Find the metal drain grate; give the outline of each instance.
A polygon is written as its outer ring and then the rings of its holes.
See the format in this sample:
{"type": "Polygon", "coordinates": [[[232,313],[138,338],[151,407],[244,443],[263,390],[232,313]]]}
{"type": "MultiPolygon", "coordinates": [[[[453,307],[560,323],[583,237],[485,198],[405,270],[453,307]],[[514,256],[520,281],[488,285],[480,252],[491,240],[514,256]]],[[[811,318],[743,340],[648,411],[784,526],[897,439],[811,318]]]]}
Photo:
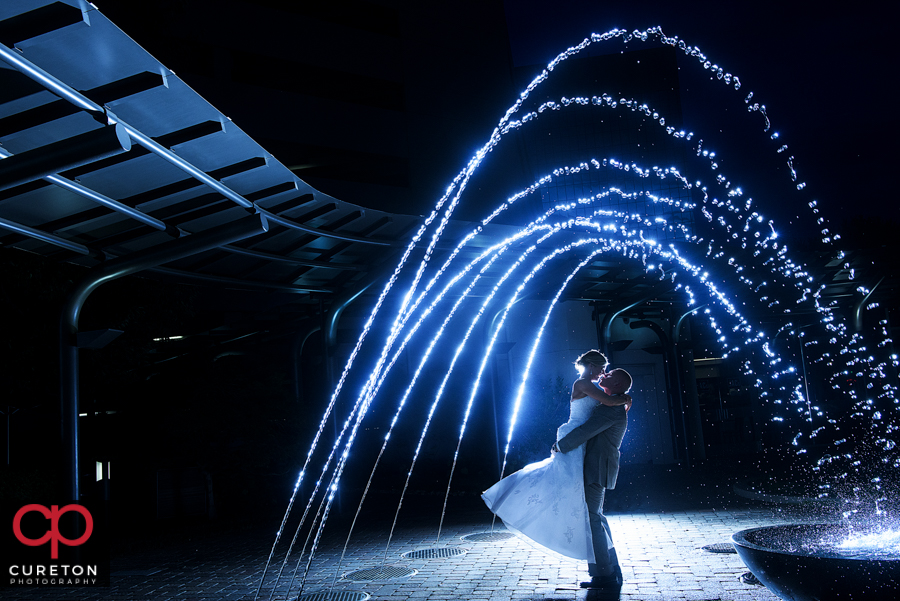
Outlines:
{"type": "Polygon", "coordinates": [[[464,536],[461,539],[472,542],[485,542],[506,540],[515,537],[511,532],[485,532],[483,533],[477,533],[464,536]]]}
{"type": "Polygon", "coordinates": [[[719,553],[737,553],[732,543],[716,543],[714,544],[707,545],[701,548],[707,552],[719,553]]]}
{"type": "Polygon", "coordinates": [[[292,601],[366,601],[370,599],[370,595],[364,592],[348,591],[324,591],[305,594],[293,599],[292,601]]]}
{"type": "Polygon", "coordinates": [[[353,581],[363,581],[401,578],[416,574],[417,570],[405,567],[391,566],[380,566],[380,567],[364,569],[344,574],[342,578],[353,581]]]}
{"type": "Polygon", "coordinates": [[[750,572],[744,572],[739,578],[742,583],[749,585],[757,585],[762,586],[762,583],[750,572]]]}
{"type": "Polygon", "coordinates": [[[401,556],[408,559],[425,559],[446,558],[455,556],[464,555],[467,551],[457,548],[448,548],[435,548],[418,550],[404,553],[401,556]]]}

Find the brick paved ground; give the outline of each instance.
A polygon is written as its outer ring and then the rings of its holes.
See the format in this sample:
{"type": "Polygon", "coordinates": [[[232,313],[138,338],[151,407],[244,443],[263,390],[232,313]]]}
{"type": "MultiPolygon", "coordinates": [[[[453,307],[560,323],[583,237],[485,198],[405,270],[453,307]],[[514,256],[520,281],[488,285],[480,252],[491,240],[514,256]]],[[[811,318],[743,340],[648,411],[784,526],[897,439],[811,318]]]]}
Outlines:
{"type": "MultiPolygon", "coordinates": [[[[777,601],[764,587],[742,583],[739,577],[747,571],[737,555],[704,551],[703,546],[729,542],[731,534],[741,529],[780,523],[835,519],[835,515],[801,515],[795,505],[764,504],[765,497],[735,494],[735,485],[746,468],[739,462],[708,463],[691,469],[677,466],[626,466],[620,474],[620,485],[607,496],[607,511],[626,582],[617,595],[579,589],[578,582],[587,578],[586,564],[547,555],[515,537],[486,543],[464,539],[468,534],[490,532],[492,516],[475,493],[452,497],[441,525],[442,495],[407,495],[389,546],[388,537],[397,506],[395,493],[371,493],[342,560],[341,556],[353,507],[342,508],[350,515],[340,516],[337,507],[307,574],[288,589],[289,577],[273,588],[273,575],[283,560],[286,544],[281,544],[259,599],[296,600],[302,580],[304,601],[325,601],[327,591],[332,591],[331,601],[362,601],[367,593],[373,601],[527,600],[532,601],[656,601],[671,600],[716,601],[777,601]],[[430,548],[464,551],[447,557],[413,559],[402,556],[406,553],[430,548]],[[363,580],[345,577],[357,570],[375,570],[380,576],[363,580]],[[400,577],[385,577],[383,568],[398,568],[400,577]]],[[[251,523],[225,518],[179,526],[157,522],[149,533],[146,527],[129,529],[146,533],[139,540],[113,536],[110,588],[0,588],[0,599],[20,601],[130,601],[253,600],[284,508],[276,508],[276,513],[251,523]]],[[[296,566],[296,557],[290,561],[288,573],[296,566]]]]}
{"type": "MultiPolygon", "coordinates": [[[[792,521],[791,511],[749,502],[735,496],[727,509],[680,509],[676,511],[612,511],[609,517],[626,583],[618,594],[583,591],[576,584],[587,576],[585,564],[548,556],[516,538],[495,542],[471,542],[461,537],[491,529],[491,515],[471,499],[461,512],[448,514],[437,546],[464,550],[463,554],[437,559],[406,559],[403,552],[434,548],[440,512],[422,511],[413,499],[407,503],[384,562],[388,528],[393,515],[369,520],[355,531],[344,560],[339,564],[346,529],[339,538],[325,538],[305,581],[303,594],[316,601],[326,599],[322,591],[368,593],[373,600],[401,601],[464,600],[593,600],[656,601],[679,599],[703,601],[776,600],[764,587],[745,584],[738,577],[747,570],[737,555],[702,551],[704,545],[728,542],[732,532],[745,528],[792,521]],[[402,577],[357,581],[340,577],[352,571],[392,565],[414,573],[402,577]]],[[[262,532],[259,527],[214,527],[171,532],[144,543],[114,550],[110,588],[0,589],[0,598],[20,601],[166,600],[181,601],[214,599],[244,601],[252,600],[275,534],[262,532]]],[[[300,586],[276,588],[274,599],[296,599],[300,586]]],[[[272,586],[265,586],[261,599],[268,599],[272,586]]]]}

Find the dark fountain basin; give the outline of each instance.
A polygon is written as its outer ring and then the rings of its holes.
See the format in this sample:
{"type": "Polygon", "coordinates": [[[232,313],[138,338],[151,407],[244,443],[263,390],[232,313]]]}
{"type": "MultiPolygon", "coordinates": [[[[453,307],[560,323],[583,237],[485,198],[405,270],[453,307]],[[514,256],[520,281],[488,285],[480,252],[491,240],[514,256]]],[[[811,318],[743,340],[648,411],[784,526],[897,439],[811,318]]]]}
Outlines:
{"type": "Polygon", "coordinates": [[[742,530],[732,535],[732,541],[739,555],[751,572],[771,591],[786,601],[853,601],[894,599],[900,585],[900,555],[877,550],[872,552],[863,551],[847,552],[836,547],[835,543],[845,539],[850,531],[845,526],[830,524],[789,524],[742,530]]]}

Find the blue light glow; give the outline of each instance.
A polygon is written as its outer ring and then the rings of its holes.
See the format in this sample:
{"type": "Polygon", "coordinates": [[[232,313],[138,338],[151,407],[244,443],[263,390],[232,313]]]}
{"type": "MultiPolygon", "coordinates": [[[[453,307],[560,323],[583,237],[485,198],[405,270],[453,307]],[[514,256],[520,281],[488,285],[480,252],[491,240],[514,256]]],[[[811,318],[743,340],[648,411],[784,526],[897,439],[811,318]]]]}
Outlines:
{"type": "MultiPolygon", "coordinates": [[[[790,443],[798,455],[809,452],[803,442],[839,432],[839,424],[809,398],[806,366],[828,368],[835,397],[848,398],[855,418],[871,426],[886,463],[896,470],[900,465],[892,433],[900,429],[893,406],[897,404],[897,355],[890,355],[889,325],[882,320],[874,332],[855,332],[834,304],[821,304],[826,287],[806,265],[793,259],[771,219],[765,218],[751,196],[753,184],[739,184],[721,169],[728,157],[706,146],[701,135],[667,126],[666,114],[638,99],[614,98],[607,94],[549,100],[528,111],[526,103],[534,90],[563,62],[595,43],[651,41],[669,45],[696,59],[694,67],[714,73],[709,85],[727,85],[734,93],[742,88],[741,80],[707,58],[699,49],[654,27],[643,31],[614,30],[592,35],[559,55],[531,82],[502,117],[488,139],[453,180],[411,240],[378,297],[341,374],[314,435],[269,558],[268,567],[304,479],[351,372],[369,373],[323,463],[278,576],[279,580],[317,498],[319,504],[298,559],[305,557],[308,572],[344,471],[353,458],[357,434],[392,370],[414,343],[422,344],[418,363],[398,399],[392,418],[370,473],[344,548],[345,553],[356,521],[394,429],[423,375],[433,365],[444,373],[439,385],[422,396],[431,402],[413,452],[387,542],[388,548],[417,462],[459,360],[484,316],[494,314],[488,343],[481,350],[476,369],[462,375],[469,392],[466,401],[458,400],[461,416],[440,519],[442,524],[459,454],[483,376],[499,334],[518,301],[535,289],[537,276],[555,292],[544,308],[510,410],[500,477],[505,471],[531,368],[547,324],[571,280],[597,257],[606,253],[641,265],[646,278],[671,282],[689,308],[706,317],[724,356],[739,352],[740,365],[764,404],[773,409],[773,428],[801,424],[790,443]],[[549,111],[563,114],[574,109],[642,113],[701,166],[690,172],[604,157],[588,157],[576,165],[560,165],[487,211],[476,227],[460,239],[436,269],[431,260],[469,181],[487,155],[510,133],[533,125],[549,111]],[[555,206],[499,242],[484,230],[514,204],[569,176],[598,171],[636,180],[638,190],[666,179],[692,194],[696,202],[643,191],[630,194],[610,185],[593,196],[555,206]],[[694,213],[702,226],[692,229],[665,217],[609,209],[612,198],[694,213]],[[782,321],[771,337],[744,315],[764,313],[782,321]],[[377,356],[372,367],[355,366],[364,344],[374,345],[377,356]],[[366,338],[375,324],[391,325],[384,341],[371,342],[366,338]],[[433,357],[438,347],[455,350],[448,364],[433,357]],[[400,300],[395,315],[381,315],[388,298],[400,300]],[[794,316],[815,315],[819,321],[806,325],[794,316]],[[575,258],[575,267],[547,268],[575,258]],[[425,325],[442,315],[441,325],[425,325]],[[575,208],[588,216],[572,217],[575,208]],[[851,376],[861,384],[847,384],[851,376]]],[[[787,170],[791,194],[807,195],[788,147],[773,130],[767,110],[751,93],[734,96],[742,111],[759,120],[760,129],[787,170]]],[[[802,200],[823,244],[843,266],[850,281],[857,277],[855,267],[835,245],[838,240],[814,201],[802,200]]],[[[843,468],[843,479],[863,473],[848,438],[841,435],[832,453],[819,459],[814,469],[843,468]]],[[[884,499],[883,482],[868,480],[878,499],[884,499]]],[[[861,284],[854,294],[865,300],[871,289],[861,284]]],[[[822,484],[820,496],[830,495],[831,485],[822,484]]],[[[864,305],[867,311],[879,309],[875,302],[864,305]]]]}

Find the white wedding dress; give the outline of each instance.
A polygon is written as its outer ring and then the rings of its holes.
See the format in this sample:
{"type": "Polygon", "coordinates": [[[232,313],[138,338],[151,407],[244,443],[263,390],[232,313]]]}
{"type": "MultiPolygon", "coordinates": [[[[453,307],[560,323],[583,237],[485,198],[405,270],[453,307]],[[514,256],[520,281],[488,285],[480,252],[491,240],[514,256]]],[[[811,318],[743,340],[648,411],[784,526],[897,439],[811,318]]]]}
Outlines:
{"type": "MultiPolygon", "coordinates": [[[[500,517],[509,530],[519,535],[523,535],[541,547],[570,558],[594,562],[589,517],[585,501],[583,475],[584,445],[568,453],[557,453],[539,462],[530,464],[498,482],[481,495],[491,511],[500,517]]],[[[557,441],[585,421],[597,404],[596,400],[586,397],[570,402],[570,419],[558,428],[557,441]]]]}

